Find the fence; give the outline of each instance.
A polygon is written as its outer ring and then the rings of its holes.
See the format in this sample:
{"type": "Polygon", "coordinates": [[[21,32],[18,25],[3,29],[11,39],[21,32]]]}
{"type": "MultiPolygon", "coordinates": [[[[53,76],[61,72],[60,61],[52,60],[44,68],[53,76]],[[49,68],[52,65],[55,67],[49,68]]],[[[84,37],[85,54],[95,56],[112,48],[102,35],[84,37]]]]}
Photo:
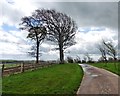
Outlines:
{"type": "Polygon", "coordinates": [[[4,65],[6,64],[2,64],[2,76],[4,76],[14,74],[21,73],[28,70],[34,70],[39,68],[48,67],[56,64],[58,63],[47,63],[49,62],[45,63],[36,64],[26,63],[28,64],[23,63],[19,64],[19,66],[8,68],[4,68],[4,65]]]}

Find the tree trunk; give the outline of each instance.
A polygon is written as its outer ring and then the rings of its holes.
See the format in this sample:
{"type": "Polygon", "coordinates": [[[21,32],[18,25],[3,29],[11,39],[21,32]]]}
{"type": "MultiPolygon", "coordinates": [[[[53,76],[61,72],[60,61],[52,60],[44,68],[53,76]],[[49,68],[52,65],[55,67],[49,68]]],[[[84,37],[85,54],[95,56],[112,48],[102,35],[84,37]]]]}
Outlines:
{"type": "Polygon", "coordinates": [[[64,64],[64,56],[63,51],[64,50],[60,49],[60,64],[64,64]]]}
{"type": "Polygon", "coordinates": [[[36,64],[40,63],[39,62],[39,42],[37,37],[37,43],[36,41],[37,45],[36,48],[37,46],[36,58],[36,64]]]}
{"type": "Polygon", "coordinates": [[[60,64],[64,64],[64,54],[63,51],[64,53],[63,48],[62,44],[59,44],[59,48],[60,56],[60,64]]]}
{"type": "Polygon", "coordinates": [[[59,36],[59,46],[60,58],[60,64],[64,64],[64,54],[63,51],[64,53],[63,48],[63,39],[62,32],[59,36]]]}
{"type": "Polygon", "coordinates": [[[64,56],[63,51],[64,50],[60,49],[60,64],[63,64],[64,62],[64,56]]]}

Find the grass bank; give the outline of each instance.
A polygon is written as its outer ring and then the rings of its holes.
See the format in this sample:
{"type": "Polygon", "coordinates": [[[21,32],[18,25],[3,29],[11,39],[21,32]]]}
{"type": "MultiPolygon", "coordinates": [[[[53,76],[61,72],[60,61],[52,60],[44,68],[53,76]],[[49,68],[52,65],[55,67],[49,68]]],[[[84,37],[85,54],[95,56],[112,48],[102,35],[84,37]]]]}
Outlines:
{"type": "Polygon", "coordinates": [[[114,73],[120,76],[120,62],[116,62],[116,68],[114,63],[99,63],[91,64],[91,65],[101,68],[105,69],[114,73]]]}
{"type": "Polygon", "coordinates": [[[56,65],[46,68],[40,69],[34,70],[36,71],[27,72],[10,76],[8,77],[4,77],[3,80],[3,86],[2,84],[3,90],[3,95],[10,94],[75,94],[78,88],[83,76],[83,72],[81,67],[79,65],[75,64],[58,64],[60,65],[56,65]]]}

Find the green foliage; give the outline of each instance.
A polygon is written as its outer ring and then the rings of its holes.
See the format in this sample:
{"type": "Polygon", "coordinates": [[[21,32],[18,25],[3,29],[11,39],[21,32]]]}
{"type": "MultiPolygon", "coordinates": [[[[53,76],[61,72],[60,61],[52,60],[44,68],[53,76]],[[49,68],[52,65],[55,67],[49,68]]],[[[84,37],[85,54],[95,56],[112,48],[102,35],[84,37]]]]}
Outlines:
{"type": "Polygon", "coordinates": [[[55,65],[47,68],[39,69],[34,71],[28,72],[23,73],[14,75],[8,77],[4,77],[3,80],[3,95],[10,94],[75,94],[78,88],[83,76],[83,71],[81,67],[79,65],[75,64],[58,64],[60,65],[55,65]]]}

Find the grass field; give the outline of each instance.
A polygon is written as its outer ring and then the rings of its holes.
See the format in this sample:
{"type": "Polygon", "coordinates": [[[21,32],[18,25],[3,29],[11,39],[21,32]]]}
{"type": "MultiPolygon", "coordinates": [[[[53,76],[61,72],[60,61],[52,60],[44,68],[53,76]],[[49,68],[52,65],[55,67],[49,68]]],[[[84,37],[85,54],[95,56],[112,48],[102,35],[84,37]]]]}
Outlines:
{"type": "Polygon", "coordinates": [[[3,91],[2,91],[4,96],[6,96],[6,94],[75,94],[79,86],[83,76],[83,71],[81,67],[79,65],[75,64],[58,64],[60,65],[55,65],[50,67],[41,69],[36,69],[38,70],[23,73],[14,75],[7,77],[3,77],[3,83],[2,88],[3,86],[3,91]]]}
{"type": "Polygon", "coordinates": [[[105,69],[114,73],[120,76],[120,62],[117,62],[116,64],[116,68],[114,64],[115,63],[106,63],[108,64],[104,63],[99,63],[91,64],[91,65],[101,68],[105,69]]]}

